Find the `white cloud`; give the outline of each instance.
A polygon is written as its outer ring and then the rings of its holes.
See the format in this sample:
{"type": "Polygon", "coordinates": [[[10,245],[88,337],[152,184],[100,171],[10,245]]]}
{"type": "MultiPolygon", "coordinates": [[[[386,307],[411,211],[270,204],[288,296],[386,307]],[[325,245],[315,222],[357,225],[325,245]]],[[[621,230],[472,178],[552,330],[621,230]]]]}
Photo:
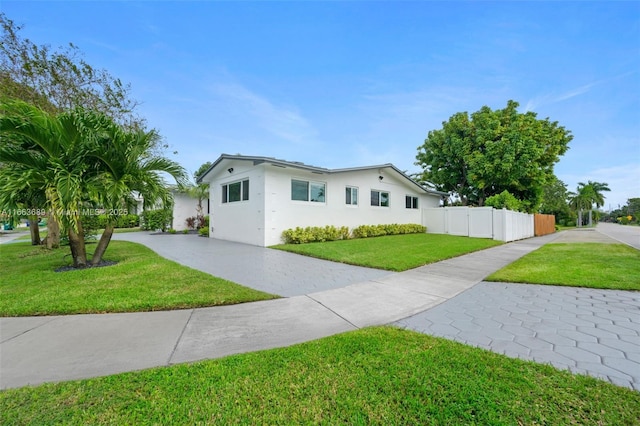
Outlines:
{"type": "Polygon", "coordinates": [[[223,103],[226,112],[241,117],[245,122],[245,126],[251,127],[257,126],[262,130],[285,141],[298,145],[306,145],[316,139],[317,131],[311,124],[295,107],[284,105],[279,105],[237,83],[226,83],[222,84],[215,84],[210,87],[211,93],[218,98],[215,102],[223,103]]]}
{"type": "Polygon", "coordinates": [[[560,93],[549,93],[529,100],[525,107],[525,112],[533,111],[539,107],[539,106],[552,104],[564,101],[586,93],[599,82],[594,82],[560,93]]]}

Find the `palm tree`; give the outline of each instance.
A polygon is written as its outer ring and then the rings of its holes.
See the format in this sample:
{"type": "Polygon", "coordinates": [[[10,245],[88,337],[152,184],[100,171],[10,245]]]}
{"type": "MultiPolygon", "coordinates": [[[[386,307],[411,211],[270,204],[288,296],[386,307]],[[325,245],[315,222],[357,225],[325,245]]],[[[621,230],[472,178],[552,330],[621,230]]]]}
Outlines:
{"type": "MultiPolygon", "coordinates": [[[[46,196],[45,206],[50,213],[50,218],[59,222],[67,232],[75,268],[88,266],[82,221],[83,208],[89,206],[101,206],[116,212],[126,207],[131,198],[131,191],[139,191],[145,198],[145,203],[151,203],[161,199],[167,199],[169,193],[159,172],[165,172],[180,180],[185,173],[177,163],[151,154],[153,143],[157,141],[158,133],[141,131],[125,132],[109,118],[102,114],[81,109],[54,115],[21,101],[5,101],[0,104],[0,135],[13,142],[0,144],[0,163],[10,165],[16,172],[11,188],[14,192],[30,188],[46,196]]],[[[93,264],[99,263],[114,230],[111,222],[102,237],[92,260],[93,264]]]]}
{"type": "Polygon", "coordinates": [[[586,209],[589,213],[589,226],[592,226],[592,212],[594,203],[597,209],[598,208],[604,205],[604,197],[602,193],[604,191],[610,191],[607,183],[604,183],[588,181],[587,184],[579,181],[576,193],[569,193],[570,206],[574,208],[578,213],[578,226],[582,226],[582,212],[586,209]]]}
{"type": "Polygon", "coordinates": [[[31,245],[39,245],[42,243],[38,226],[40,211],[46,212],[42,207],[46,201],[44,193],[32,188],[14,188],[14,183],[19,179],[21,172],[9,163],[0,167],[0,210],[9,212],[12,219],[26,215],[30,223],[31,245]],[[21,211],[26,213],[20,214],[21,211]]]}
{"type": "Polygon", "coordinates": [[[185,181],[185,171],[179,164],[166,158],[152,154],[160,135],[155,131],[125,131],[115,123],[111,122],[105,125],[100,134],[92,143],[87,157],[99,164],[99,171],[93,186],[94,198],[102,208],[106,209],[108,220],[91,261],[92,266],[100,263],[113,234],[116,216],[129,210],[135,203],[131,193],[137,191],[144,199],[145,207],[154,206],[159,202],[166,206],[171,202],[171,194],[161,173],[170,174],[181,186],[185,181]]]}
{"type": "Polygon", "coordinates": [[[577,219],[576,226],[581,228],[582,224],[582,212],[590,206],[583,193],[582,195],[578,188],[577,192],[569,192],[567,193],[569,205],[577,214],[577,219]]]}
{"type": "Polygon", "coordinates": [[[9,142],[0,145],[0,162],[12,166],[15,172],[15,179],[12,184],[14,190],[30,188],[45,196],[45,207],[50,213],[50,219],[61,224],[68,234],[73,259],[75,267],[84,267],[87,263],[83,229],[79,214],[83,205],[88,201],[87,190],[92,174],[92,166],[85,162],[85,151],[84,140],[89,125],[96,121],[96,114],[80,110],[52,115],[24,101],[2,101],[0,119],[0,135],[9,142]]]}

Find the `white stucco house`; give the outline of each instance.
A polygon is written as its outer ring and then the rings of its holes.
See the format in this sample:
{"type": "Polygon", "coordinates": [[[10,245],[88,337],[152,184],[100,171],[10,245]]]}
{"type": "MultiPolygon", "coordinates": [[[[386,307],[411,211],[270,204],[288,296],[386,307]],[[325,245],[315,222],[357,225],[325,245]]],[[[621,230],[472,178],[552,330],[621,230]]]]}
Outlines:
{"type": "Polygon", "coordinates": [[[210,237],[261,246],[280,244],[282,232],[289,228],[327,225],[355,227],[359,225],[421,223],[421,208],[438,207],[445,193],[426,189],[414,181],[392,164],[388,164],[341,169],[329,169],[267,157],[222,154],[197,181],[210,184],[210,237]]]}

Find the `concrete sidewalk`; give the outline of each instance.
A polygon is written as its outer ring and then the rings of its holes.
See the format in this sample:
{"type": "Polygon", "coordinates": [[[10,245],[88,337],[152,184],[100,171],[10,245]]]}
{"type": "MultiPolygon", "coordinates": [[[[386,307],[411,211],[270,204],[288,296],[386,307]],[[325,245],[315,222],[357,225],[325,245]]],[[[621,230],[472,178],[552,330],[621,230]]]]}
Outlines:
{"type": "Polygon", "coordinates": [[[162,312],[18,318],[0,318],[0,389],[43,383],[100,376],[122,372],[212,358],[270,348],[282,347],[368,326],[391,323],[429,309],[472,287],[486,276],[557,237],[552,235],[507,244],[401,273],[393,274],[342,287],[284,299],[210,308],[162,312]]]}
{"type": "MultiPolygon", "coordinates": [[[[528,359],[604,379],[618,385],[640,390],[640,292],[481,282],[486,276],[546,243],[579,241],[616,242],[596,230],[575,230],[511,243],[400,273],[358,269],[334,270],[335,264],[307,263],[310,259],[286,253],[284,257],[270,257],[275,250],[264,249],[256,270],[246,267],[257,247],[232,247],[233,256],[244,260],[234,264],[244,271],[235,272],[227,267],[227,273],[251,276],[267,266],[271,272],[269,278],[251,282],[295,294],[295,281],[286,275],[310,268],[321,275],[309,280],[309,288],[324,289],[283,299],[220,307],[164,312],[20,318],[0,318],[0,389],[92,377],[291,345],[367,326],[393,323],[400,326],[486,348],[510,356],[528,359]],[[349,280],[366,277],[361,281],[341,286],[336,281],[341,273],[349,274],[349,280]],[[279,275],[287,285],[278,284],[279,275]]],[[[227,246],[209,243],[198,259],[198,252],[181,249],[174,251],[174,256],[188,258],[192,264],[207,265],[212,253],[227,246]]],[[[151,241],[158,242],[161,251],[183,240],[161,236],[151,241]]],[[[221,256],[222,264],[230,258],[221,256]]]]}

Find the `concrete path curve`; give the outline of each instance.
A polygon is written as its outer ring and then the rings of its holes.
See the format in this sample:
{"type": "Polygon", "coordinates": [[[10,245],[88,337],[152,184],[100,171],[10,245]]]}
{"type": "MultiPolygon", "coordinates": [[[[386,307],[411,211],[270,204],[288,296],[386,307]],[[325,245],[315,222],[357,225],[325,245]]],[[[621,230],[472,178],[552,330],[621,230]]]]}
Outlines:
{"type": "MultiPolygon", "coordinates": [[[[489,274],[562,235],[563,233],[511,243],[397,274],[381,273],[358,282],[282,299],[230,306],[163,312],[19,318],[0,318],[0,389],[34,384],[100,376],[146,368],[220,357],[232,354],[291,345],[367,326],[394,323],[410,326],[409,322],[400,321],[448,303],[467,303],[470,297],[475,300],[473,287],[489,274]]],[[[604,374],[614,383],[640,389],[639,360],[637,356],[640,351],[638,317],[630,318],[609,318],[611,328],[621,341],[630,340],[631,349],[621,350],[627,358],[625,370],[615,369],[630,378],[626,383],[617,376],[604,374]]],[[[581,365],[575,364],[573,369],[602,377],[607,355],[599,355],[600,363],[587,360],[581,365]]],[[[637,312],[639,300],[631,298],[608,304],[605,314],[615,317],[618,309],[637,312]]],[[[198,251],[188,251],[186,246],[177,246],[180,236],[158,236],[172,242],[175,252],[187,258],[198,257],[198,251]]],[[[287,262],[305,262],[309,259],[291,254],[287,262]]],[[[511,286],[503,285],[505,289],[496,293],[497,297],[505,297],[511,286]]],[[[249,257],[237,267],[251,263],[249,257]]],[[[596,323],[594,330],[606,330],[596,323]]],[[[602,312],[596,311],[591,316],[601,316],[602,312]]],[[[584,313],[580,311],[573,314],[577,318],[584,313]]],[[[332,268],[336,265],[332,264],[319,269],[332,268]]],[[[575,327],[592,327],[581,323],[575,327]]],[[[526,341],[518,338],[517,345],[526,341]]],[[[610,335],[596,338],[615,338],[610,335]]]]}

